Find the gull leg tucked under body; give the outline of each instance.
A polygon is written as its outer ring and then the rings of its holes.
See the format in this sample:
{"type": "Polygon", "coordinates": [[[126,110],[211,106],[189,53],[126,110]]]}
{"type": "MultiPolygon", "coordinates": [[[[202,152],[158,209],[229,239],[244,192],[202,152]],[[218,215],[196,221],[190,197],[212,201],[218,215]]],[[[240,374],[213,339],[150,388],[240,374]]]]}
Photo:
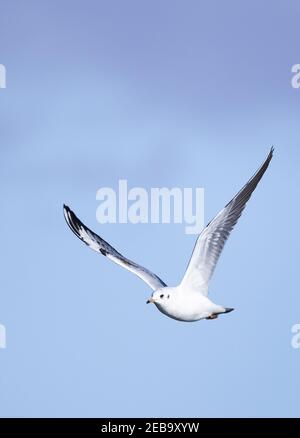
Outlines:
{"type": "Polygon", "coordinates": [[[159,277],[140,265],[126,258],[99,236],[84,225],[68,207],[64,205],[64,213],[67,223],[76,236],[94,250],[134,273],[146,282],[154,291],[147,303],[154,303],[161,312],[174,319],[182,321],[195,321],[203,319],[216,319],[218,315],[230,312],[234,309],[221,306],[214,303],[208,298],[208,285],[220,255],[227,239],[242,213],[246,204],[268,167],[273,155],[272,147],[267,158],[255,174],[237,194],[215,217],[203,230],[197,240],[185,274],[181,283],[176,287],[168,287],[159,277]]]}

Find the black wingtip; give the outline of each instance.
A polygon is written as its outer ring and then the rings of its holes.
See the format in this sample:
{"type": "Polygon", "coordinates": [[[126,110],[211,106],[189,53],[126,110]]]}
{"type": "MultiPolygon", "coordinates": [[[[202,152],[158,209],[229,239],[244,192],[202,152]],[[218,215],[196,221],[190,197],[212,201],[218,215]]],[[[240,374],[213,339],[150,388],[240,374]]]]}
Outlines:
{"type": "Polygon", "coordinates": [[[82,238],[79,231],[81,227],[83,227],[82,223],[77,217],[71,209],[65,204],[63,204],[63,211],[65,220],[67,224],[72,231],[75,235],[86,243],[82,238]]]}
{"type": "Polygon", "coordinates": [[[69,221],[68,220],[68,214],[72,212],[71,211],[69,207],[65,204],[63,204],[63,213],[65,218],[68,224],[69,221]]]}
{"type": "Polygon", "coordinates": [[[63,211],[65,218],[69,224],[70,220],[73,220],[71,221],[77,220],[78,222],[78,219],[74,213],[71,209],[70,207],[65,204],[63,204],[63,211]]]}
{"type": "Polygon", "coordinates": [[[270,149],[269,153],[265,162],[267,163],[267,167],[270,162],[272,160],[275,149],[273,145],[272,145],[270,149]]]}
{"type": "Polygon", "coordinates": [[[65,204],[63,204],[63,211],[65,219],[68,225],[71,229],[77,236],[77,227],[78,229],[77,223],[80,222],[72,210],[65,204]]]}

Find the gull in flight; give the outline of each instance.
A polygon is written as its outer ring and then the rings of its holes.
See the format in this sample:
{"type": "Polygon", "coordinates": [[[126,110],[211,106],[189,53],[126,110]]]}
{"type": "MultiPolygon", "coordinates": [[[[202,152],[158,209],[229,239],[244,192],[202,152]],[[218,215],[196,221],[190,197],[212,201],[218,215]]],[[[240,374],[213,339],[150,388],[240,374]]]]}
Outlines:
{"type": "Polygon", "coordinates": [[[195,321],[203,319],[215,319],[221,314],[228,313],[235,309],[215,304],[208,297],[208,286],[216,265],[225,243],[243,211],[247,202],[267,169],[272,158],[274,149],[272,147],[265,161],[257,171],[241,190],[234,197],[208,224],[199,235],[197,240],[185,274],[180,284],[175,287],[169,287],[156,275],[147,269],[125,257],[99,236],[84,225],[76,216],[68,206],[64,205],[64,215],[67,223],[76,236],[92,249],[132,272],[146,282],[154,292],[146,303],[153,303],[164,314],[171,318],[181,321],[195,321]]]}

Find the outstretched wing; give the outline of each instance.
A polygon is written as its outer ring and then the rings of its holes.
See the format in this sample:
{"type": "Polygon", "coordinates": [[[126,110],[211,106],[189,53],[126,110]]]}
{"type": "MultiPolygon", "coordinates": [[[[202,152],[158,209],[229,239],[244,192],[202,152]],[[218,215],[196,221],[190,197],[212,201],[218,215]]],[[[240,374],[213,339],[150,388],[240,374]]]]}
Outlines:
{"type": "Polygon", "coordinates": [[[64,205],[64,214],[67,224],[77,237],[92,249],[100,253],[116,263],[122,266],[135,274],[144,281],[154,290],[166,286],[166,284],[157,276],[150,271],[126,258],[112,247],[112,246],[95,233],[88,228],[78,219],[74,213],[68,206],[64,205]]]}
{"type": "Polygon", "coordinates": [[[268,167],[273,155],[274,148],[272,147],[266,160],[253,176],[237,194],[217,215],[202,231],[197,240],[185,274],[181,284],[183,287],[196,289],[204,295],[208,296],[208,283],[213,273],[218,260],[226,241],[242,213],[246,204],[268,167]]]}

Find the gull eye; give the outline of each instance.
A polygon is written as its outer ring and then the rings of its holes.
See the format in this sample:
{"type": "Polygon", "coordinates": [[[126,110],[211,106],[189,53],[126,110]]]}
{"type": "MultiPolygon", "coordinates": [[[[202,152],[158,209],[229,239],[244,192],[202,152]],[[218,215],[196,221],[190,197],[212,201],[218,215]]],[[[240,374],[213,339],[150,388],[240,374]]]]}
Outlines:
{"type": "Polygon", "coordinates": [[[169,300],[170,296],[169,293],[167,297],[169,300]]]}
{"type": "Polygon", "coordinates": [[[164,294],[162,294],[161,293],[160,298],[163,298],[164,296],[164,294]]]}

